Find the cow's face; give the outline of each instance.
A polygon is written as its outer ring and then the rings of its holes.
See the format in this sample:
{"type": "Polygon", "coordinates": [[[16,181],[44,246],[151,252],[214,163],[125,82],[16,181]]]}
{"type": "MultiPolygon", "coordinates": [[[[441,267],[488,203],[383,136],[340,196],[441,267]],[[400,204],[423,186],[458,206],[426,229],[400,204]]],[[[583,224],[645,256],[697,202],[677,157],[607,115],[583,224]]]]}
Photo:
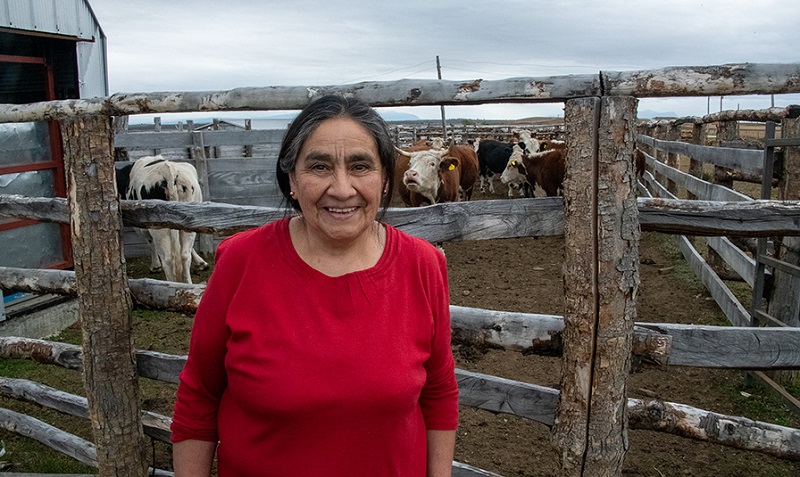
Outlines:
{"type": "Polygon", "coordinates": [[[507,184],[522,183],[526,181],[525,168],[523,161],[523,149],[518,145],[514,145],[510,156],[506,166],[501,175],[501,182],[507,184]]]}
{"type": "Polygon", "coordinates": [[[442,160],[446,151],[444,150],[428,150],[411,153],[408,170],[404,172],[403,182],[409,190],[424,195],[434,202],[437,195],[440,180],[439,175],[442,160]]]}

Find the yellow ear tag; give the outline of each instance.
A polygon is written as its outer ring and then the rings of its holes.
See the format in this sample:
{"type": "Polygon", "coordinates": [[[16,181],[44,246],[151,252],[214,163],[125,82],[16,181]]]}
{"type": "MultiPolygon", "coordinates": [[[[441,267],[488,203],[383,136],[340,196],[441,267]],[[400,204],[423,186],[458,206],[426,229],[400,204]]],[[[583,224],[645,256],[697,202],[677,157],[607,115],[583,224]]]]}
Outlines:
{"type": "Polygon", "coordinates": [[[452,171],[453,170],[455,169],[455,165],[451,164],[450,163],[448,170],[452,171]]]}
{"type": "Polygon", "coordinates": [[[516,167],[517,164],[516,161],[511,161],[511,166],[516,167]]]}
{"type": "Polygon", "coordinates": [[[543,144],[542,147],[543,151],[545,149],[547,149],[547,144],[543,144]]]}

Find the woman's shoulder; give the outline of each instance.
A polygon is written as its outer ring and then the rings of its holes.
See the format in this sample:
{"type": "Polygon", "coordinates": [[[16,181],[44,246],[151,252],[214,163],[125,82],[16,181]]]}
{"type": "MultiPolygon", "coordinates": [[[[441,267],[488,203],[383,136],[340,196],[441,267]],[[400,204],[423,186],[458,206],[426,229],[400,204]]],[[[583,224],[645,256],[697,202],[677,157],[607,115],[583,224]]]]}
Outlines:
{"type": "Polygon", "coordinates": [[[260,250],[275,250],[271,247],[270,242],[279,240],[279,236],[284,230],[289,219],[282,219],[251,229],[236,233],[222,240],[217,248],[217,261],[223,256],[245,258],[255,251],[260,250]]]}
{"type": "Polygon", "coordinates": [[[413,259],[423,263],[439,263],[444,264],[444,256],[442,251],[426,240],[408,234],[387,224],[387,228],[395,244],[395,252],[406,260],[413,259]]]}

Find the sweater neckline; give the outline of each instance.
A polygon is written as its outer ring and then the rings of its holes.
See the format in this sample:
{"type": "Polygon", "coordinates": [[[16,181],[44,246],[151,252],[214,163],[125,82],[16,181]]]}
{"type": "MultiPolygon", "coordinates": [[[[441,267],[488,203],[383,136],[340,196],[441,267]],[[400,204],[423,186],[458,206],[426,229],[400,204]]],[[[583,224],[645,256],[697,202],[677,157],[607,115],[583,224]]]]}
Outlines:
{"type": "Polygon", "coordinates": [[[310,278],[315,278],[321,280],[346,280],[350,277],[368,276],[374,277],[382,273],[389,267],[394,255],[393,251],[396,246],[396,229],[387,224],[381,223],[386,232],[385,244],[381,255],[376,264],[369,268],[352,272],[342,275],[334,277],[325,274],[311,266],[300,257],[291,240],[291,236],[289,230],[289,223],[292,217],[286,217],[277,224],[279,241],[281,246],[282,255],[293,268],[310,278]]]}

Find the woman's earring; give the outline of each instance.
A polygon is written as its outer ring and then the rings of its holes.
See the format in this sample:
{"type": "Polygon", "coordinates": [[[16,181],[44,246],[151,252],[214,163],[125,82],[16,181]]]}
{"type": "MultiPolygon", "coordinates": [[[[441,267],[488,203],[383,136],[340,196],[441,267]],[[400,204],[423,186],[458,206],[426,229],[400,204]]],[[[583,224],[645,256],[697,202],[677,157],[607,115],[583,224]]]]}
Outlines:
{"type": "Polygon", "coordinates": [[[294,199],[295,199],[295,193],[294,191],[290,191],[290,197],[294,199]]]}

